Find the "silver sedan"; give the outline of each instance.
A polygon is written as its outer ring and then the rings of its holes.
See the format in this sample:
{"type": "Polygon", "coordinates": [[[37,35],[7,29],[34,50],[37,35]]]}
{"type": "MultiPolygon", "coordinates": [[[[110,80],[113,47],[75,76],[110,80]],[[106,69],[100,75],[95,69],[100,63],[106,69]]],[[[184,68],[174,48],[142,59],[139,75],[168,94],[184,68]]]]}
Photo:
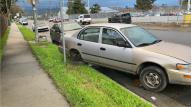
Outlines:
{"type": "Polygon", "coordinates": [[[174,84],[178,84],[191,85],[191,49],[190,47],[178,44],[169,43],[158,39],[153,35],[142,28],[138,26],[129,24],[106,23],[104,24],[96,24],[90,25],[85,27],[81,30],[72,35],[66,35],[65,39],[66,41],[66,49],[68,53],[71,57],[71,59],[77,61],[82,60],[86,62],[102,66],[118,70],[140,76],[140,80],[144,88],[151,91],[159,92],[165,89],[168,83],[174,84]]]}

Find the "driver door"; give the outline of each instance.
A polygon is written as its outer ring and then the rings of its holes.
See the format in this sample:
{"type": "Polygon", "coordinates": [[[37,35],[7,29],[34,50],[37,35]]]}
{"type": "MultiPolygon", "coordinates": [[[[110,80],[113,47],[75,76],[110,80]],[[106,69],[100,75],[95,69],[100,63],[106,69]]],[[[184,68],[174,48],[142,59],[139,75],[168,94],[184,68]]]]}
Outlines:
{"type": "Polygon", "coordinates": [[[131,46],[125,39],[117,30],[110,28],[103,28],[102,30],[101,39],[101,43],[99,52],[100,56],[100,63],[104,64],[104,65],[112,68],[116,68],[120,70],[126,71],[130,71],[132,70],[132,66],[136,64],[133,63],[133,52],[131,46]],[[127,47],[123,47],[123,46],[127,45],[127,47]],[[119,45],[120,43],[120,47],[119,45]]]}

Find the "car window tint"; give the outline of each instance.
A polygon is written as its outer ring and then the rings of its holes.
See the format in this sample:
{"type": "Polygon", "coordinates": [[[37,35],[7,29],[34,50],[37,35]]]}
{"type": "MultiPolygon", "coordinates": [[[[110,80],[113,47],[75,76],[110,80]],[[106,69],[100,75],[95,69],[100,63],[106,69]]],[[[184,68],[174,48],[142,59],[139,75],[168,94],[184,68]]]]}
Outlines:
{"type": "Polygon", "coordinates": [[[80,34],[79,39],[92,42],[96,42],[97,43],[99,39],[100,29],[101,28],[89,28],[85,30],[80,34]]]}
{"type": "Polygon", "coordinates": [[[118,41],[119,42],[123,42],[124,40],[119,33],[112,29],[103,28],[102,37],[102,43],[105,44],[117,46],[118,41]]]}
{"type": "Polygon", "coordinates": [[[128,14],[123,14],[122,17],[125,18],[129,18],[130,16],[130,14],[126,13],[128,14]]]}
{"type": "Polygon", "coordinates": [[[84,15],[84,18],[90,18],[90,15],[84,15]]]}

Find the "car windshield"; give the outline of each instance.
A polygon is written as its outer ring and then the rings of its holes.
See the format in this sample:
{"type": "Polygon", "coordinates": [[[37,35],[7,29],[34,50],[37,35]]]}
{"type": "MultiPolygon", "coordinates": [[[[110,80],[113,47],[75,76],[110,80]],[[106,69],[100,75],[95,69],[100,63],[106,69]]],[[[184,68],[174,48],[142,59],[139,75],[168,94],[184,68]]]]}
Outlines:
{"type": "Polygon", "coordinates": [[[128,37],[129,40],[137,47],[145,46],[157,43],[161,41],[162,40],[159,40],[153,35],[142,28],[137,26],[133,27],[129,27],[123,28],[120,29],[123,34],[127,37],[128,37]]]}
{"type": "Polygon", "coordinates": [[[64,31],[68,31],[81,29],[82,27],[77,23],[65,23],[64,26],[64,31]]]}
{"type": "Polygon", "coordinates": [[[26,19],[22,19],[22,21],[26,22],[28,20],[26,19]]]}

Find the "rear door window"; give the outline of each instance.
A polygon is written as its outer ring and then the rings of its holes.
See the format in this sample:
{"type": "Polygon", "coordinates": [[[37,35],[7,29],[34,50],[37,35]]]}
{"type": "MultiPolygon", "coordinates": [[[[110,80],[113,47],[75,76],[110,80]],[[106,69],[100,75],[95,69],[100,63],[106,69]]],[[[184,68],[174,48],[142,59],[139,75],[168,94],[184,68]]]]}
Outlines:
{"type": "Polygon", "coordinates": [[[122,16],[123,18],[127,18],[131,17],[129,13],[124,14],[122,16]]]}
{"type": "Polygon", "coordinates": [[[81,32],[79,36],[78,35],[78,39],[87,41],[94,42],[98,43],[99,39],[100,32],[100,28],[96,28],[98,27],[94,28],[88,28],[81,32]]]}

